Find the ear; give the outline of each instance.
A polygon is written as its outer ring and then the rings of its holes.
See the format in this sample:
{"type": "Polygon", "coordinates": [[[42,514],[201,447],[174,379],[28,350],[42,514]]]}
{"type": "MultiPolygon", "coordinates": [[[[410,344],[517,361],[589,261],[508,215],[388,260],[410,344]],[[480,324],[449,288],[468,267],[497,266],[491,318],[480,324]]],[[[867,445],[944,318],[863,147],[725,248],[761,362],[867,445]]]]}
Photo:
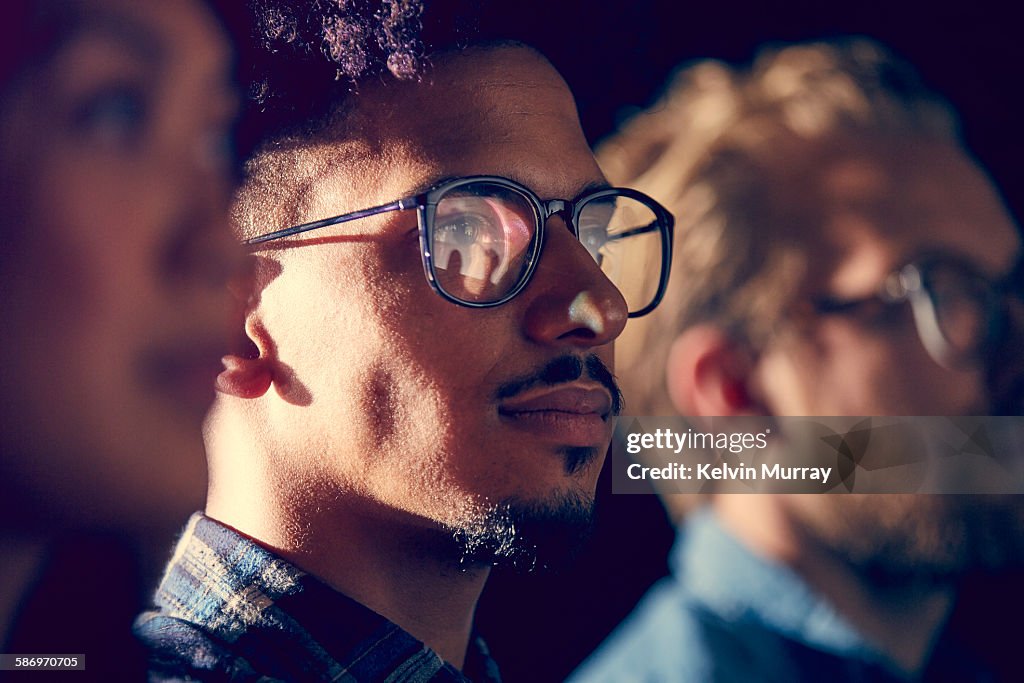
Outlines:
{"type": "Polygon", "coordinates": [[[256,275],[258,266],[254,265],[243,274],[232,279],[228,286],[233,299],[232,332],[229,353],[222,358],[223,368],[216,381],[217,392],[245,399],[257,398],[267,393],[273,381],[272,344],[269,336],[256,316],[258,299],[256,275]]]}
{"type": "Polygon", "coordinates": [[[675,407],[682,415],[697,416],[727,416],[765,414],[761,406],[752,398],[749,390],[754,361],[749,351],[714,325],[704,324],[689,328],[677,337],[670,347],[666,368],[668,393],[675,407]]]}

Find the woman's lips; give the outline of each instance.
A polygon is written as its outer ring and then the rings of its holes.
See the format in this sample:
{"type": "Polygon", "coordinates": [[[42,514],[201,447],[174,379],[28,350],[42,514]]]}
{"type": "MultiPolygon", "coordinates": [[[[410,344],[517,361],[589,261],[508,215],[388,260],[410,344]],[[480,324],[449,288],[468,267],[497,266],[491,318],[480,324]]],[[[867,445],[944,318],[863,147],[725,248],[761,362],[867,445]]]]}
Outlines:
{"type": "Polygon", "coordinates": [[[515,428],[526,431],[563,446],[577,447],[602,446],[608,439],[609,430],[607,419],[612,407],[612,399],[606,388],[573,384],[530,391],[500,402],[498,410],[503,421],[515,428]]]}

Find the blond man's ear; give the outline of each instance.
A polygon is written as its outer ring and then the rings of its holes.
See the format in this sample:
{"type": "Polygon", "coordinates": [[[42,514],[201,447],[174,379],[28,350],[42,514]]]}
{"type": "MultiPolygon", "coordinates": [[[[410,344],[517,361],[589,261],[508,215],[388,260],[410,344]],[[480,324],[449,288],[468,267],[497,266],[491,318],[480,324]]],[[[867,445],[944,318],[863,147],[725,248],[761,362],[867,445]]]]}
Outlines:
{"type": "Polygon", "coordinates": [[[763,407],[752,397],[751,388],[755,360],[747,349],[713,324],[700,324],[687,329],[676,338],[670,347],[666,365],[666,382],[669,396],[680,415],[704,417],[750,415],[765,415],[763,407]]]}

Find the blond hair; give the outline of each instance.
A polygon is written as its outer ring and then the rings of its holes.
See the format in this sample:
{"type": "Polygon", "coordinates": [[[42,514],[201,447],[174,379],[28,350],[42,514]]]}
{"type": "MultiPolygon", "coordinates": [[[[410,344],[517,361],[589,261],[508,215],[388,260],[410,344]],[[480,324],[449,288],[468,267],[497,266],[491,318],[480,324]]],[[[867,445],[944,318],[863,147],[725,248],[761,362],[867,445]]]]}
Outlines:
{"type": "Polygon", "coordinates": [[[677,217],[672,277],[666,299],[652,315],[632,322],[617,345],[617,374],[623,379],[630,415],[674,414],[664,386],[665,363],[670,344],[683,329],[700,322],[713,322],[738,341],[756,351],[784,313],[803,268],[802,250],[770,229],[785,223],[764,180],[779,165],[780,148],[795,141],[815,142],[842,135],[914,136],[944,140],[957,140],[957,122],[949,106],[924,88],[913,69],[867,38],[852,38],[762,50],[749,69],[738,70],[713,60],[694,63],[677,72],[658,104],[635,116],[596,150],[599,162],[612,183],[641,189],[663,203],[677,217]]]}

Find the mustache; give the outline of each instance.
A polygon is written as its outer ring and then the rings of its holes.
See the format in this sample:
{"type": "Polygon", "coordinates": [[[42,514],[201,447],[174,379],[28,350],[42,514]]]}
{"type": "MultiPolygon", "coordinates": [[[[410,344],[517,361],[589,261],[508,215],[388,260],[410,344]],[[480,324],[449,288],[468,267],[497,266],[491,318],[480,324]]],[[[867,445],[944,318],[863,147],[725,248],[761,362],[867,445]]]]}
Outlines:
{"type": "Polygon", "coordinates": [[[496,400],[503,400],[539,386],[554,386],[584,378],[594,380],[606,388],[612,398],[611,416],[618,416],[621,412],[623,401],[622,393],[611,371],[598,356],[592,354],[584,358],[568,355],[553,359],[536,372],[524,377],[511,380],[499,386],[495,395],[496,400]]]}

